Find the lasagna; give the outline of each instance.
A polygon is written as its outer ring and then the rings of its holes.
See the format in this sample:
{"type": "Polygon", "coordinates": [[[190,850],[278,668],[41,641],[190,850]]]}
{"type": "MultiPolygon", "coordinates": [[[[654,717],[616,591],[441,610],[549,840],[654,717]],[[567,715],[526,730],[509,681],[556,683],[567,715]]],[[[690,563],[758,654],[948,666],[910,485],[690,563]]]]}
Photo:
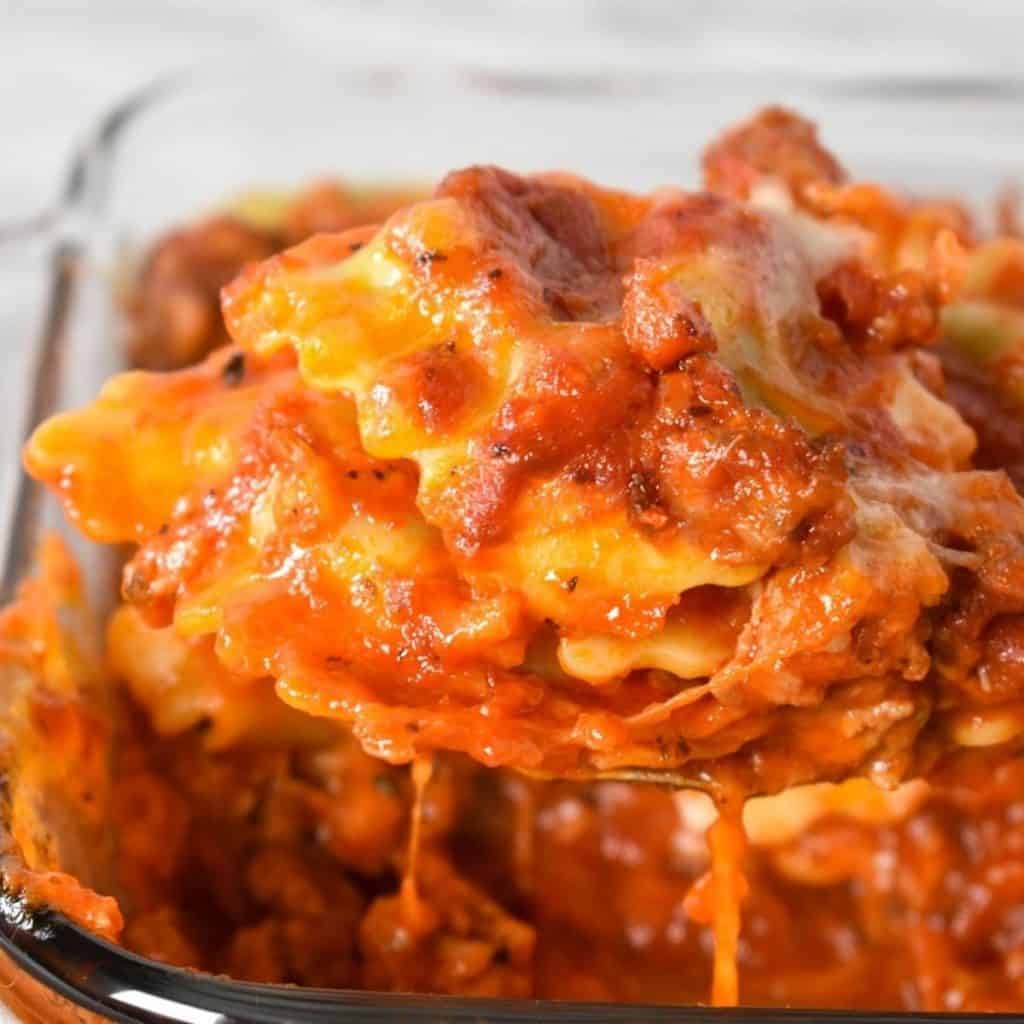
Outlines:
{"type": "Polygon", "coordinates": [[[37,901],[54,904],[148,956],[251,980],[465,994],[613,1000],[810,1006],[1017,1009],[1024,1005],[1019,856],[1024,678],[1024,429],[1017,369],[1024,340],[1024,242],[984,237],[956,203],[914,200],[850,178],[804,119],[770,108],[707,147],[702,190],[629,194],[559,172],[525,176],[486,166],[452,172],[428,198],[320,186],[291,203],[258,203],[171,234],[149,257],[127,302],[136,362],[149,367],[112,378],[92,404],[43,423],[26,446],[26,469],[57,494],[70,521],[94,542],[128,546],[119,605],[106,628],[110,764],[103,805],[119,841],[108,873],[65,900],[43,887],[33,856],[8,875],[37,901]]]}
{"type": "Polygon", "coordinates": [[[561,174],[520,177],[486,166],[450,174],[431,199],[402,207],[380,226],[317,236],[245,270],[223,293],[224,318],[235,345],[176,375],[131,374],[112,380],[93,405],[45,423],[27,446],[28,471],[56,489],[71,519],[93,540],[137,545],[124,573],[123,596],[149,622],[210,645],[229,670],[250,679],[272,678],[283,701],[311,715],[347,721],[368,752],[397,763],[439,750],[464,752],[483,763],[558,778],[652,776],[745,796],[865,772],[887,785],[925,770],[950,747],[1014,742],[1021,705],[1014,655],[1020,624],[1024,504],[1005,473],[974,467],[975,432],[944,396],[942,364],[933,347],[971,270],[966,225],[949,208],[916,206],[870,186],[849,183],[802,120],[771,110],[712,144],[705,157],[706,191],[629,195],[561,174]]]}

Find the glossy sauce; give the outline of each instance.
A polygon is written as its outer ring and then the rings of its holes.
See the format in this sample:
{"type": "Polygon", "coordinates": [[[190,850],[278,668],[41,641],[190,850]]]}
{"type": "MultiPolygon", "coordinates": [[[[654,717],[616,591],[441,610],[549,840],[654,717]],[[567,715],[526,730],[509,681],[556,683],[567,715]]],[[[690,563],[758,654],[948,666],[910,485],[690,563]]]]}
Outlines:
{"type": "MultiPolygon", "coordinates": [[[[980,247],[957,207],[906,202],[873,185],[851,183],[802,118],[773,109],[726,135],[705,154],[706,192],[632,196],[560,174],[523,178],[489,167],[449,175],[433,200],[401,209],[381,229],[355,226],[362,216],[389,214],[397,196],[364,208],[321,188],[270,231],[234,216],[168,238],[141,279],[133,321],[145,363],[179,366],[226,342],[214,296],[243,260],[258,258],[225,292],[228,329],[238,344],[176,374],[120,376],[91,407],[45,424],[30,443],[26,463],[94,540],[136,544],[107,641],[116,678],[105,717],[89,714],[61,659],[57,606],[75,599],[59,566],[0,621],[7,661],[46,683],[27,705],[45,745],[21,756],[23,768],[116,760],[110,791],[89,814],[119,841],[103,871],[117,900],[77,881],[18,814],[0,864],[9,883],[147,956],[253,981],[470,995],[647,1002],[1019,1011],[1024,1005],[1024,774],[1019,757],[1024,689],[1024,502],[1001,468],[1019,480],[1024,257],[1015,239],[980,247]],[[924,772],[933,788],[909,801],[790,792],[765,811],[746,842],[743,799],[808,781],[866,775],[889,787],[924,772]],[[652,786],[588,778],[640,771],[691,778],[718,797],[718,817],[652,786]],[[313,225],[341,229],[270,257],[282,238],[297,242],[313,225]]],[[[67,798],[79,794],[71,770],[58,783],[67,798]]]]}

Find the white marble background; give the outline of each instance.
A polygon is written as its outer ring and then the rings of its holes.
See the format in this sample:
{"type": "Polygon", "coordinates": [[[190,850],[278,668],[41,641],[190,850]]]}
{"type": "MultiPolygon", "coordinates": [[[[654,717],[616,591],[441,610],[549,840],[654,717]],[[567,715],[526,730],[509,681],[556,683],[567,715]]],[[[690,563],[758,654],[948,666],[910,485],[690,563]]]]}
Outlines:
{"type": "Polygon", "coordinates": [[[501,4],[464,0],[65,0],[0,0],[0,222],[26,214],[52,198],[69,151],[99,114],[128,90],[168,70],[267,47],[354,63],[462,63],[494,68],[569,68],[582,73],[612,69],[670,70],[686,74],[707,69],[756,71],[765,75],[815,74],[828,78],[888,74],[912,80],[938,75],[950,81],[1023,80],[1024,5],[1016,0],[856,0],[560,0],[505,0],[501,4]]]}
{"type": "MultiPolygon", "coordinates": [[[[906,91],[936,80],[958,98],[960,123],[973,94],[980,108],[995,91],[1024,90],[1024,4],[1015,0],[859,0],[852,2],[793,0],[505,0],[501,4],[466,0],[33,0],[0,0],[0,226],[27,219],[54,201],[71,152],[105,109],[132,89],[170,70],[277,48],[288,54],[355,64],[466,65],[488,70],[541,72],[552,68],[587,77],[607,70],[686,75],[708,71],[759,76],[769,98],[776,84],[799,77],[825,81],[899,80],[906,91]]],[[[27,364],[41,298],[40,281],[27,271],[16,246],[0,244],[0,499],[10,493],[20,435],[27,364]]],[[[873,126],[852,122],[828,127],[838,135],[857,136],[873,126]]],[[[1024,138],[1024,99],[1016,121],[1024,138]]],[[[707,104],[723,101],[711,92],[707,104]]]]}

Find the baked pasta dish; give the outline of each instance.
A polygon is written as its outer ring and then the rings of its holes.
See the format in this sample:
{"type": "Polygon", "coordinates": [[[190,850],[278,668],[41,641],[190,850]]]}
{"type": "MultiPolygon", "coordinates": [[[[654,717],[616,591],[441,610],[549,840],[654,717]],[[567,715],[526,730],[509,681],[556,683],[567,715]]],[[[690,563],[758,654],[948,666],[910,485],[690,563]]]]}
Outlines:
{"type": "Polygon", "coordinates": [[[807,121],[773,107],[724,134],[704,151],[702,189],[630,194],[562,172],[524,176],[486,165],[451,172],[431,193],[354,192],[323,183],[292,199],[256,202],[172,233],[149,253],[125,301],[135,370],[110,380],[91,404],[41,424],[25,449],[26,470],[52,490],[81,534],[124,555],[119,604],[91,655],[66,610],[82,608],[75,569],[56,540],[0,625],[10,682],[6,885],[149,957],[242,979],[379,990],[606,1001],[947,1010],[1024,1010],[1024,451],[1024,243],[1008,202],[992,234],[955,201],[913,198],[850,178],[807,121]],[[43,781],[74,797],[104,843],[95,864],[34,839],[32,789],[43,781]],[[72,779],[52,779],[55,762],[80,764],[72,779]]]}

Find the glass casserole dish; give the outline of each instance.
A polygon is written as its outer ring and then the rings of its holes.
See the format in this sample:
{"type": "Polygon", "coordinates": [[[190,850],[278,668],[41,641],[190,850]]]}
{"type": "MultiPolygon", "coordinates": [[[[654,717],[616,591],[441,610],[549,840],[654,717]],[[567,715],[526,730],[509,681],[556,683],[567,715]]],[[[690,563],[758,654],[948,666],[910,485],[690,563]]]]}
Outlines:
{"type": "MultiPolygon", "coordinates": [[[[821,123],[830,143],[865,177],[929,193],[965,195],[982,202],[1019,171],[1012,91],[969,84],[932,89],[920,82],[802,79],[773,84],[757,78],[707,75],[688,80],[672,75],[592,77],[305,67],[270,77],[244,69],[224,67],[161,84],[131,99],[105,120],[74,166],[62,208],[36,234],[9,241],[23,257],[53,260],[49,295],[35,353],[38,364],[23,417],[32,424],[55,408],[82,402],[118,364],[111,285],[125,257],[159,231],[252,186],[291,187],[324,173],[367,182],[431,181],[452,167],[490,161],[520,171],[562,166],[612,184],[647,189],[668,181],[692,185],[700,146],[720,128],[771,100],[789,104],[821,123]],[[914,144],[906,145],[907,124],[915,126],[914,144]]],[[[48,987],[102,1015],[126,1021],[234,1021],[414,1019],[520,1020],[709,1019],[717,1016],[779,1021],[809,1015],[786,1011],[489,1002],[340,992],[323,993],[218,980],[146,962],[83,932],[57,915],[25,915],[15,900],[5,904],[5,950],[14,963],[48,987]]],[[[60,518],[24,480],[11,513],[4,586],[23,576],[41,526],[60,518]]],[[[111,576],[101,557],[81,549],[100,607],[111,576]]],[[[856,1015],[811,1011],[811,1020],[856,1019],[856,1015]]],[[[912,1019],[913,1015],[871,1014],[870,1019],[912,1019]]]]}

